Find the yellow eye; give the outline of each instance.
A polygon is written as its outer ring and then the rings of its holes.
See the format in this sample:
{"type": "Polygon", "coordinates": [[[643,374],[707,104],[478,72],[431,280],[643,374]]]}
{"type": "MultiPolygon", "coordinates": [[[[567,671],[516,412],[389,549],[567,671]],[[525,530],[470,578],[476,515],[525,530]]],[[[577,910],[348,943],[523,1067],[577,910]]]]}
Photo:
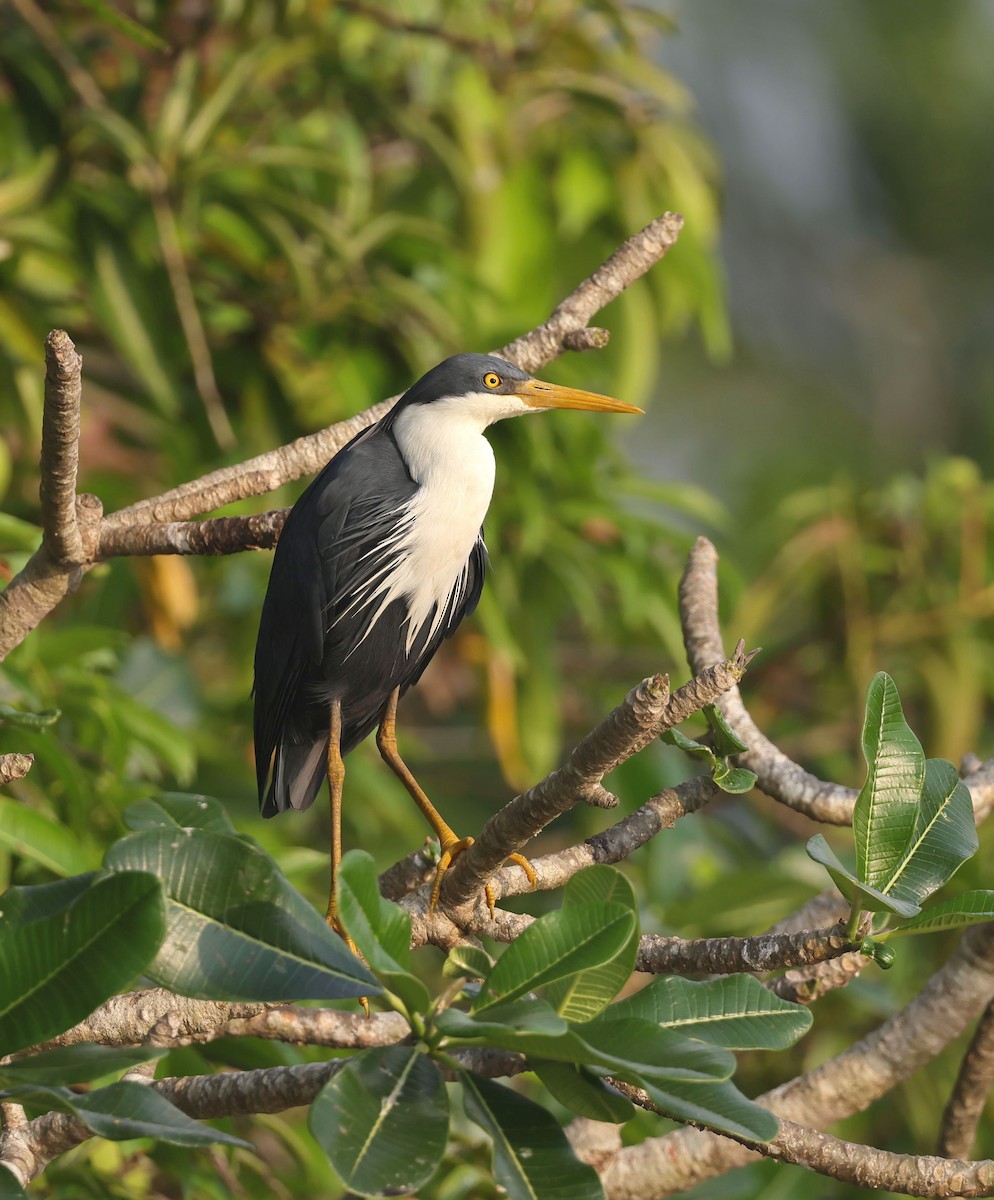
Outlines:
{"type": "Polygon", "coordinates": [[[501,381],[500,377],[491,371],[484,376],[484,383],[487,388],[494,389],[500,385],[501,381]]]}

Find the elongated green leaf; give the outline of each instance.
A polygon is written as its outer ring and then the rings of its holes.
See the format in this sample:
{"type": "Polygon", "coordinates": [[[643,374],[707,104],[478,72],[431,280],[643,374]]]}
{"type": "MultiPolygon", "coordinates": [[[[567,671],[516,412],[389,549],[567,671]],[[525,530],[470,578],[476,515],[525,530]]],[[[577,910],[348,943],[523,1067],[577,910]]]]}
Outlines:
{"type": "Polygon", "coordinates": [[[150,874],[128,871],[95,880],[66,910],[6,930],[0,941],[0,975],[4,986],[0,1002],[0,1056],[53,1037],[86,1017],[94,1008],[141,972],[156,952],[164,934],[163,902],[159,881],[150,874]]]}
{"type": "Polygon", "coordinates": [[[493,1142],[495,1180],[511,1200],[603,1200],[604,1193],[596,1172],[576,1158],[561,1128],[544,1108],[506,1087],[463,1070],[458,1077],[462,1083],[467,1116],[488,1133],[493,1142]]]}
{"type": "MultiPolygon", "coordinates": [[[[639,930],[637,916],[630,938],[613,959],[553,983],[548,989],[547,995],[550,1002],[561,1016],[570,1021],[586,1021],[593,1018],[606,1007],[630,977],[634,969],[638,948],[639,930]]],[[[578,873],[568,883],[563,896],[563,909],[586,903],[599,904],[620,903],[637,915],[637,904],[633,888],[623,874],[613,866],[596,865],[578,873]]]]}
{"type": "Polygon", "coordinates": [[[952,763],[942,760],[928,760],[916,823],[907,843],[882,891],[919,903],[947,882],[966,859],[975,853],[979,845],[971,796],[952,763]]]}
{"type": "Polygon", "coordinates": [[[148,1137],[182,1146],[200,1146],[220,1143],[250,1149],[250,1145],[238,1138],[203,1125],[189,1117],[153,1088],[131,1081],[120,1081],[87,1093],[76,1093],[67,1088],[26,1085],[5,1089],[4,1094],[20,1103],[72,1113],[98,1135],[111,1140],[126,1140],[137,1137],[148,1137]]]}
{"type": "Polygon", "coordinates": [[[58,709],[48,709],[38,713],[30,712],[17,709],[5,703],[0,703],[0,724],[6,724],[28,730],[38,730],[50,727],[59,720],[61,713],[58,709]]]}
{"type": "Polygon", "coordinates": [[[773,1113],[748,1099],[731,1082],[703,1083],[678,1082],[661,1087],[648,1079],[643,1085],[653,1101],[661,1111],[676,1119],[702,1123],[715,1130],[728,1132],[760,1142],[770,1141],[776,1134],[780,1125],[773,1113]]]}
{"type": "Polygon", "coordinates": [[[491,972],[474,1006],[474,1011],[482,1011],[488,1007],[515,999],[534,989],[600,965],[617,957],[628,944],[636,923],[632,911],[617,903],[598,904],[587,902],[559,910],[535,921],[508,947],[491,972]]]}
{"type": "Polygon", "coordinates": [[[64,1086],[86,1082],[116,1072],[126,1070],[140,1063],[161,1057],[167,1051],[163,1048],[147,1047],[114,1047],[85,1042],[78,1045],[61,1047],[12,1062],[0,1065],[0,1084],[7,1086],[30,1083],[43,1085],[64,1086]]]}
{"type": "Polygon", "coordinates": [[[703,743],[689,738],[675,727],[667,730],[660,736],[660,740],[690,754],[707,759],[714,763],[715,755],[711,747],[703,743]]]}
{"type": "Polygon", "coordinates": [[[76,875],[95,865],[94,856],[87,854],[76,834],[55,819],[8,797],[0,797],[0,846],[37,863],[53,873],[64,876],[76,875]]]}
{"type": "Polygon", "coordinates": [[[481,1014],[471,1014],[455,1008],[446,1009],[436,1017],[436,1027],[449,1038],[480,1041],[493,1046],[527,1052],[525,1045],[537,1053],[536,1046],[545,1045],[550,1057],[570,1059],[583,1053],[580,1042],[570,1031],[570,1027],[544,999],[530,998],[490,1008],[481,1014]],[[554,1048],[551,1043],[567,1037],[564,1049],[554,1048]]]}
{"type": "Polygon", "coordinates": [[[819,834],[810,838],[806,845],[806,851],[813,860],[825,866],[843,896],[867,910],[891,912],[903,917],[914,917],[920,910],[920,906],[909,901],[886,895],[862,883],[840,861],[831,849],[823,836],[819,834]]]}
{"type": "Polygon", "coordinates": [[[310,1130],[349,1190],[363,1196],[407,1195],[427,1183],[439,1165],[448,1140],[449,1117],[448,1098],[442,1077],[436,1066],[416,1047],[390,1046],[362,1052],[346,1062],[321,1091],[310,1108],[310,1130]]]}
{"type": "Polygon", "coordinates": [[[18,886],[8,889],[0,898],[0,938],[8,929],[64,911],[93,884],[99,873],[94,871],[41,885],[18,886]]]}
{"type": "Polygon", "coordinates": [[[730,727],[720,709],[714,705],[706,705],[702,711],[712,731],[712,740],[715,753],[720,756],[726,757],[747,751],[748,747],[730,727]]]}
{"type": "Polygon", "coordinates": [[[994,920],[994,890],[973,890],[932,906],[913,919],[895,928],[873,936],[876,940],[889,939],[905,936],[929,933],[994,920]]]}
{"type": "Polygon", "coordinates": [[[575,1032],[594,1053],[588,1053],[581,1062],[608,1068],[611,1073],[632,1082],[637,1082],[634,1076],[663,1083],[672,1080],[726,1080],[734,1073],[736,1062],[734,1056],[722,1048],[695,1041],[654,1024],[637,1018],[624,1018],[614,1021],[597,1020],[575,1028],[575,1032]]]}
{"type": "Polygon", "coordinates": [[[529,1065],[553,1097],[572,1112],[590,1119],[615,1123],[624,1123],[636,1113],[632,1103],[588,1068],[568,1062],[546,1061],[529,1059],[529,1065]]]}
{"type": "Polygon", "coordinates": [[[216,833],[236,833],[235,829],[222,804],[212,797],[196,794],[174,793],[162,793],[133,803],[125,810],[124,821],[128,828],[135,831],[156,828],[197,828],[216,833]]]}
{"type": "Polygon", "coordinates": [[[643,989],[610,1006],[600,1017],[602,1021],[634,1017],[649,1021],[678,1033],[730,1049],[783,1049],[791,1045],[810,1028],[813,1018],[811,1012],[802,1006],[779,998],[751,975],[739,974],[697,983],[674,976],[658,977],[643,989]]]}
{"type": "Polygon", "coordinates": [[[105,859],[110,869],[148,870],[160,879],[166,894],[167,937],[147,972],[157,982],[181,994],[208,998],[276,1000],[348,998],[380,993],[375,979],[280,872],[273,860],[260,849],[234,836],[193,829],[150,829],[127,837],[113,846],[105,859]]]}
{"type": "Polygon", "coordinates": [[[336,874],[336,893],[340,920],[373,970],[383,979],[389,989],[399,996],[410,1011],[425,1012],[429,1004],[429,994],[423,982],[409,972],[410,954],[411,921],[407,912],[380,895],[375,865],[371,855],[355,849],[344,856],[336,874]]]}
{"type": "Polygon", "coordinates": [[[883,890],[912,834],[925,775],[925,756],[919,741],[907,724],[895,683],[885,672],[875,675],[868,688],[862,740],[862,747],[867,766],[867,777],[854,808],[853,825],[857,862],[857,876],[860,882],[877,891],[883,890]]]}

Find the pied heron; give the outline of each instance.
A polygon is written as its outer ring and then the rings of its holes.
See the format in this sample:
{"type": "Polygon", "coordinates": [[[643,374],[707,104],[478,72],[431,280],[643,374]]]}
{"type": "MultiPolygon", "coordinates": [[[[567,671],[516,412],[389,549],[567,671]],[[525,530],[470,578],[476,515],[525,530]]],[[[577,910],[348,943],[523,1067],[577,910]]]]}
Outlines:
{"type": "MultiPolygon", "coordinates": [[[[335,874],[341,857],[341,806],[345,756],[375,728],[380,754],[411,795],[440,841],[441,853],[431,899],[434,907],[447,866],[473,839],[458,837],[437,812],[398,753],[395,730],[398,699],[418,680],[441,643],[477,605],[488,560],[481,527],[491,500],[495,476],[494,454],[482,431],[497,420],[557,408],[638,414],[638,408],[601,395],[537,380],[515,365],[490,355],[459,354],[434,367],[410,388],[387,415],[363,431],[333,457],[292,508],[278,543],[263,607],[255,654],[254,723],[256,769],[262,815],[269,817],[287,809],[307,809],[327,777],[331,800],[332,874],[327,919],[336,928],[335,874]]],[[[535,875],[524,858],[513,856],[533,880],[535,875]]]]}

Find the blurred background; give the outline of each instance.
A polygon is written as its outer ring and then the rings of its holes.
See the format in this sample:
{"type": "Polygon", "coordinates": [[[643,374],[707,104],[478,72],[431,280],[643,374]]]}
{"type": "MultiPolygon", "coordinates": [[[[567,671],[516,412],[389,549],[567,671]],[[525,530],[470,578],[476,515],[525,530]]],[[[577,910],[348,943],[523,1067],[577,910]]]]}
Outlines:
{"type": "MultiPolygon", "coordinates": [[[[613,333],[604,353],[565,356],[544,374],[644,405],[638,424],[559,413],[494,428],[499,485],[486,529],[494,567],[479,613],[445,649],[400,711],[405,748],[422,781],[458,832],[472,832],[507,797],[555,766],[568,746],[642,677],[660,669],[685,679],[674,592],[689,544],[703,532],[719,546],[725,640],[764,646],[744,689],[758,724],[811,770],[858,785],[862,695],[875,670],[890,671],[929,755],[992,754],[994,462],[994,11],[980,0],[671,2],[358,0],[135,0],[127,4],[13,1],[0,12],[0,563],[8,578],[38,543],[37,472],[45,334],[65,327],[85,358],[81,485],[112,509],[281,444],[396,393],[449,352],[492,349],[533,326],[625,238],[667,208],[687,217],[677,248],[597,320],[613,333]]],[[[2,749],[34,752],[34,771],[0,799],[0,887],[95,867],[131,801],[160,789],[212,793],[318,903],[327,879],[325,806],[265,824],[257,817],[250,761],[251,654],[271,556],[248,554],[212,561],[176,557],[107,562],[3,664],[0,704],[62,715],[44,731],[0,725],[2,749]],[[14,808],[35,814],[28,841],[2,834],[14,808]]],[[[686,821],[631,861],[645,929],[686,935],[757,933],[825,884],[802,850],[811,824],[756,795],[686,821]]],[[[888,976],[873,972],[818,1005],[813,1033],[787,1055],[745,1057],[740,1082],[755,1092],[833,1055],[906,1001],[952,945],[941,937],[905,941],[888,976]]],[[[150,1158],[100,1143],[56,1164],[37,1190],[60,1196],[230,1195],[212,1160],[159,1147],[150,1158]]],[[[345,843],[370,848],[383,868],[424,841],[421,819],[367,745],[349,757],[345,843]]],[[[263,1119],[266,1145],[226,1167],[243,1195],[336,1195],[329,1168],[291,1120],[263,1119]]],[[[840,1132],[896,1151],[928,1153],[958,1059],[954,1052],[840,1132]]],[[[764,1163],[698,1189],[699,1196],[852,1197],[857,1190],[764,1163]]],[[[626,810],[692,770],[675,750],[653,747],[609,780],[626,810]]],[[[486,1176],[471,1166],[446,1176],[431,1195],[488,1197],[486,1176]]],[[[604,827],[597,810],[547,833],[540,852],[604,827]]],[[[990,886],[988,834],[952,887],[990,886]]],[[[225,511],[246,513],[293,502],[303,482],[225,511]]],[[[264,1046],[252,1063],[301,1052],[264,1046]]],[[[974,1153],[994,1154],[989,1125],[974,1153]]],[[[207,1069],[195,1052],[177,1070],[207,1069]]],[[[634,1137],[661,1128],[645,1117],[634,1137]]]]}

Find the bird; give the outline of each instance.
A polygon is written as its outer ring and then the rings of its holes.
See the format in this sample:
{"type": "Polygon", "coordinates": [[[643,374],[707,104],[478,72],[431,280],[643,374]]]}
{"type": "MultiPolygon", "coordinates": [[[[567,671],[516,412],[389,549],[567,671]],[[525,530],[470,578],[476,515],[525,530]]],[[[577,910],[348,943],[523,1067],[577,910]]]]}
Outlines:
{"type": "MultiPolygon", "coordinates": [[[[607,396],[539,380],[510,362],[491,355],[464,353],[445,359],[413,384],[386,415],[359,433],[328,462],[291,509],[278,541],[262,608],[254,659],[254,748],[260,810],[264,817],[309,808],[327,779],[331,812],[331,883],[326,921],[341,934],[336,895],[336,875],[342,855],[341,818],[346,756],[376,728],[379,753],[424,814],[441,846],[429,908],[435,908],[446,871],[473,839],[456,835],[432,804],[397,750],[396,725],[398,701],[418,680],[441,645],[476,608],[489,562],[482,529],[495,484],[495,456],[483,431],[498,420],[559,408],[635,414],[643,410],[607,396]]],[[[535,874],[527,860],[515,854],[512,859],[524,868],[534,886],[535,874]]]]}

